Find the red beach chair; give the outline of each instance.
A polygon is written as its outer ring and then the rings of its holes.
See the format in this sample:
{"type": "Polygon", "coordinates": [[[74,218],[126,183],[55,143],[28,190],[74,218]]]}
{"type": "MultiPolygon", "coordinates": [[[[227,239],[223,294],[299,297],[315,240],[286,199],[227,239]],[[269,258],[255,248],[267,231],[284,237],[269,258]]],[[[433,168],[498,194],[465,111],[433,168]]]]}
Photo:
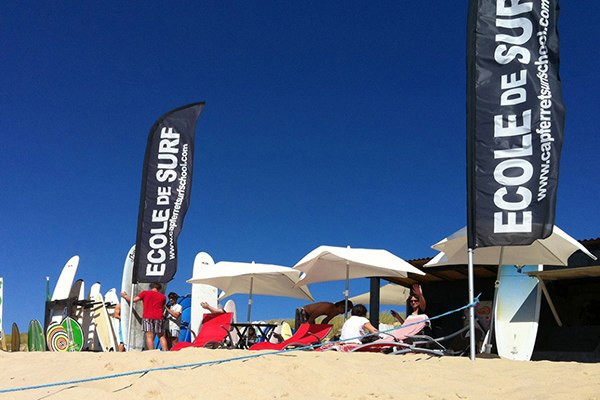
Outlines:
{"type": "Polygon", "coordinates": [[[320,343],[326,335],[332,330],[332,324],[302,324],[291,338],[281,343],[260,342],[255,344],[248,349],[251,350],[282,350],[295,347],[302,347],[320,343]]]}
{"type": "Polygon", "coordinates": [[[193,343],[185,342],[180,342],[171,348],[171,351],[177,351],[183,348],[190,347],[221,348],[226,347],[225,340],[229,335],[230,326],[232,321],[233,315],[232,313],[210,313],[208,314],[204,314],[201,326],[197,336],[193,343]]]}

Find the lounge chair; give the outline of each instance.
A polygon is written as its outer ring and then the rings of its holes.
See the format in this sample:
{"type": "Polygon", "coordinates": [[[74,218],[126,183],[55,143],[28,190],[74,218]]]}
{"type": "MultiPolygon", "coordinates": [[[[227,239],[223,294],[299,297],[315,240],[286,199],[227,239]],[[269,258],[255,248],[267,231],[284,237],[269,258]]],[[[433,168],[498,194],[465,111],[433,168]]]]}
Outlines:
{"type": "Polygon", "coordinates": [[[324,337],[332,330],[332,324],[302,324],[291,338],[281,343],[260,342],[255,344],[248,349],[251,350],[282,350],[291,348],[308,346],[321,343],[324,337]]]}
{"type": "MultiPolygon", "coordinates": [[[[448,355],[455,356],[463,356],[469,354],[470,342],[468,335],[470,327],[467,325],[457,331],[447,336],[436,338],[426,335],[414,335],[408,337],[409,341],[398,345],[394,350],[389,353],[393,354],[422,353],[438,356],[444,356],[448,355]],[[450,343],[447,347],[443,345],[444,341],[450,343]]],[[[478,328],[476,331],[476,341],[480,340],[481,336],[481,332],[478,328]]]]}
{"type": "Polygon", "coordinates": [[[228,347],[225,341],[228,337],[231,343],[231,337],[229,336],[229,332],[233,316],[233,313],[211,313],[207,314],[204,314],[202,323],[198,333],[193,343],[185,342],[179,342],[171,348],[171,351],[177,351],[183,348],[190,347],[221,348],[228,347]]]}
{"type": "Polygon", "coordinates": [[[383,338],[365,344],[353,343],[339,343],[323,346],[322,350],[334,350],[344,352],[352,352],[356,351],[371,352],[384,352],[389,351],[414,335],[421,333],[425,327],[429,325],[429,317],[423,313],[419,315],[411,315],[407,317],[402,325],[392,331],[379,333],[383,338]]]}

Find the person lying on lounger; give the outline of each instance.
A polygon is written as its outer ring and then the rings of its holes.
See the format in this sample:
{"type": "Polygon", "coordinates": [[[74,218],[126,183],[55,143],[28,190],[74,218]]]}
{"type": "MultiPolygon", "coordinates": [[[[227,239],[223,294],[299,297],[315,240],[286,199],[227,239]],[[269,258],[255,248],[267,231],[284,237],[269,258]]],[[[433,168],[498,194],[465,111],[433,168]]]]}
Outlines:
{"type": "MultiPolygon", "coordinates": [[[[299,318],[299,323],[315,324],[315,320],[320,316],[325,315],[325,317],[321,322],[321,324],[327,324],[336,316],[345,313],[345,301],[342,300],[336,303],[324,302],[319,302],[307,305],[303,307],[299,310],[300,315],[299,318]]],[[[353,306],[352,302],[348,301],[348,311],[352,310],[353,306]]]]}

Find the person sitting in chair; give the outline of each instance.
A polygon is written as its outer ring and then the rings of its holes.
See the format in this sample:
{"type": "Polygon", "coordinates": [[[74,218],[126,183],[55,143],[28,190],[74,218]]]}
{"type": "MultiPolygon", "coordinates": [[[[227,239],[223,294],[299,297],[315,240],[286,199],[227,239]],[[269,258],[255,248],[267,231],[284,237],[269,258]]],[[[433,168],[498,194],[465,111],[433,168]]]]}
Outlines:
{"type": "MultiPolygon", "coordinates": [[[[414,284],[407,302],[407,316],[414,315],[424,314],[426,307],[426,303],[421,286],[417,284],[414,284]],[[408,313],[411,308],[412,312],[408,313]]],[[[390,312],[401,324],[404,323],[404,320],[396,311],[392,310],[390,312]]]]}

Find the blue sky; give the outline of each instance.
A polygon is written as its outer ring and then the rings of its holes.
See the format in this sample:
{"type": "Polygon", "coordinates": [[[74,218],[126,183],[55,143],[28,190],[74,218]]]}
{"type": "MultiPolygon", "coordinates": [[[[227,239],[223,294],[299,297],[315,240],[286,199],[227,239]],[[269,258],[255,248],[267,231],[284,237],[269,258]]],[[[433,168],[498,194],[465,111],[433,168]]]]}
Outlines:
{"type": "MultiPolygon", "coordinates": [[[[84,279],[87,287],[99,280],[103,293],[119,285],[127,251],[135,241],[144,151],[150,126],[167,111],[197,101],[207,101],[197,126],[192,200],[179,241],[179,269],[168,290],[189,294],[193,259],[199,251],[209,252],[216,261],[253,261],[291,266],[320,244],[386,249],[406,260],[436,255],[429,246],[466,225],[466,88],[465,45],[468,2],[328,1],[132,2],[4,2],[0,16],[0,119],[3,140],[0,149],[1,275],[4,279],[4,329],[16,321],[23,331],[31,318],[43,319],[46,275],[53,286],[67,260],[76,254],[82,257],[76,278],[84,279]]],[[[563,95],[567,110],[556,224],[578,240],[600,237],[598,162],[597,99],[599,84],[595,38],[600,37],[599,3],[563,2],[560,20],[563,95]]],[[[253,319],[292,318],[294,308],[305,304],[300,300],[255,296],[253,319]]],[[[335,301],[343,298],[344,282],[311,285],[316,300],[335,301]]],[[[368,290],[367,280],[354,280],[350,286],[351,296],[368,290]]],[[[245,310],[246,296],[234,296],[239,309],[245,310]]]]}

